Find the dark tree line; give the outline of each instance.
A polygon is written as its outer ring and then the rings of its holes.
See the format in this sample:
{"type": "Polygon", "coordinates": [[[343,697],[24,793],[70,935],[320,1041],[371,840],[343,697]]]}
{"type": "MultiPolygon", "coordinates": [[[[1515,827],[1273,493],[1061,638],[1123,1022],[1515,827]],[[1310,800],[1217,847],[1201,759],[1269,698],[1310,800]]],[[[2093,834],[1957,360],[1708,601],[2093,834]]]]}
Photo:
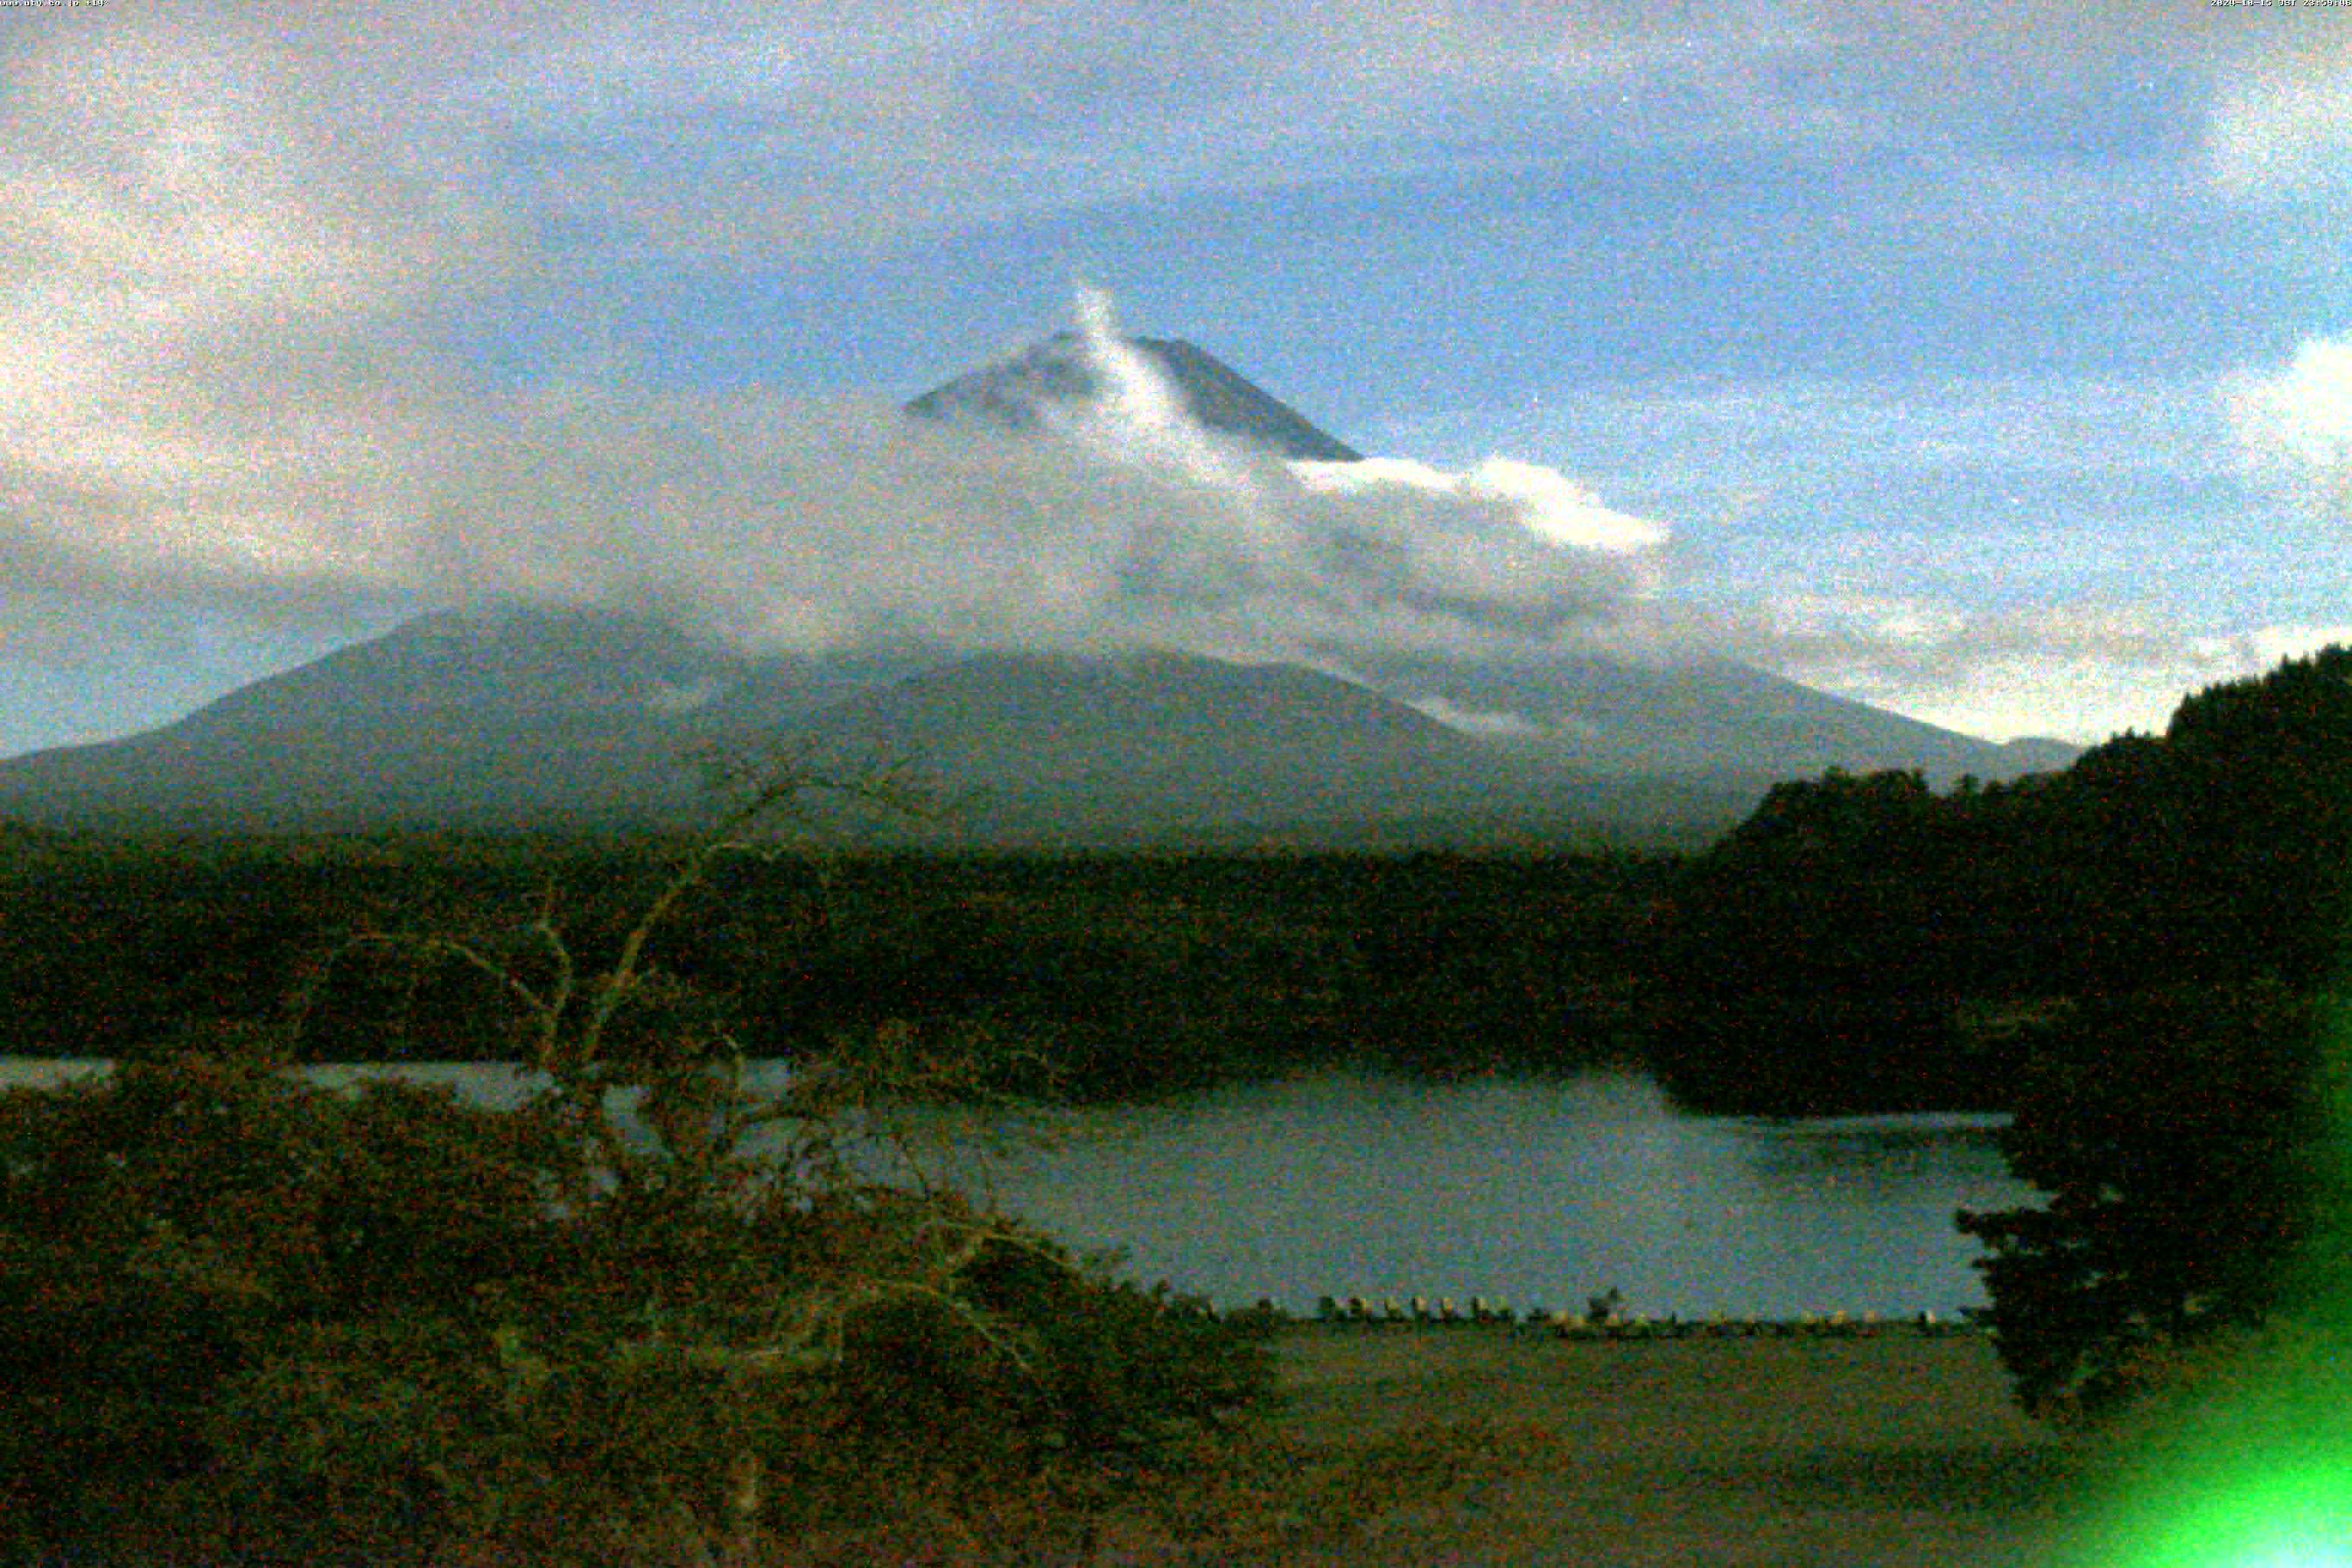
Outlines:
{"type": "Polygon", "coordinates": [[[2189,698],[2163,737],[2126,734],[2088,752],[2065,773],[1936,795],[1917,773],[1839,774],[1777,786],[1749,819],[1693,863],[1675,885],[1657,951],[1654,1059],[1672,1089],[1691,1103],[1780,1112],[2010,1105],[2021,1067],[2072,1003],[2178,985],[2236,986],[2260,981],[2309,993],[2339,966],[2352,882],[2352,650],[2333,649],[2189,698]]]}
{"type": "MultiPolygon", "coordinates": [[[[1574,1065],[1633,1056],[1643,926],[1673,863],[1632,858],[1517,856],[950,857],[910,854],[743,861],[719,868],[660,939],[660,961],[703,996],[718,999],[754,1054],[792,1055],[887,1021],[1000,1053],[1022,1084],[1089,1097],[1151,1093],[1341,1058],[1431,1073],[1574,1065]]],[[[168,1054],[189,1027],[291,1020],[302,1054],[318,1059],[500,1058],[516,1050],[497,984],[446,952],[387,963],[372,938],[424,931],[461,932],[480,950],[528,965],[534,919],[554,915],[588,962],[607,958],[668,861],[663,842],[404,837],[371,839],[28,842],[0,857],[0,1054],[122,1057],[168,1054]]]]}

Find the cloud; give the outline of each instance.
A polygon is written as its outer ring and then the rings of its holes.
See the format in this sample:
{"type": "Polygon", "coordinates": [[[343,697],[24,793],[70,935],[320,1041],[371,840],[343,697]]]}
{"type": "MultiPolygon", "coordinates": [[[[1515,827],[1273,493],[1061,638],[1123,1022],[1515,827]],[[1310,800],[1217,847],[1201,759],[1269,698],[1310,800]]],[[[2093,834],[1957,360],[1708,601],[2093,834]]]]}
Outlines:
{"type": "MultiPolygon", "coordinates": [[[[1507,710],[1469,709],[1439,695],[1407,699],[1407,705],[1453,730],[1477,736],[1507,739],[1536,737],[1555,733],[1566,726],[1556,720],[1551,725],[1538,724],[1519,714],[1507,710]]],[[[1580,727],[1583,731],[1597,735],[1597,727],[1587,724],[1580,727]]]]}
{"type": "Polygon", "coordinates": [[[79,602],[207,604],[305,615],[339,597],[351,574],[348,495],[410,433],[383,416],[429,394],[413,340],[435,316],[513,275],[518,241],[483,196],[482,162],[467,135],[406,98],[414,75],[390,64],[365,92],[327,63],[354,42],[347,23],[280,31],[197,6],[93,21],[70,9],[13,16],[3,44],[13,89],[0,120],[0,640],[17,648],[37,619],[79,602]]]}
{"type": "Polygon", "coordinates": [[[2184,692],[2258,673],[2281,660],[2352,638],[2352,624],[2278,624],[2223,634],[2200,633],[2147,606],[2081,603],[1983,611],[1894,595],[1790,596],[1724,625],[1720,634],[1733,649],[1785,675],[1939,725],[1998,740],[2042,734],[2090,744],[2127,728],[2160,732],[2184,692]]]}
{"type": "Polygon", "coordinates": [[[1063,420],[1062,439],[1032,439],[919,422],[885,405],[792,398],[767,392],[684,393],[584,383],[494,391],[414,345],[355,367],[330,342],[215,343],[211,374],[118,374],[102,397],[103,413],[0,451],[0,569],[16,606],[39,595],[120,604],[187,603],[283,616],[512,599],[656,605],[747,647],[832,646],[879,636],[916,636],[969,647],[1153,643],[1268,656],[1317,646],[1549,645],[1599,632],[1654,589],[1657,526],[1612,511],[1551,469],[1496,461],[1461,475],[1393,462],[1343,478],[1233,442],[1191,423],[1173,391],[1097,328],[1114,397],[1063,420]]]}
{"type": "Polygon", "coordinates": [[[2253,478],[2279,487],[2324,514],[2352,523],[2352,339],[2309,339],[2300,345],[2288,365],[2270,373],[2242,373],[2223,389],[2242,461],[2253,478]]]}
{"type": "Polygon", "coordinates": [[[1408,497],[1430,497],[1444,504],[1518,516],[1529,531],[1553,542],[1611,555],[1637,556],[1664,545],[1668,531],[1663,524],[1611,510],[1589,490],[1553,468],[1509,458],[1491,456],[1463,473],[1453,473],[1408,459],[1373,458],[1349,463],[1302,463],[1293,467],[1309,490],[1336,495],[1385,494],[1393,501],[1408,497]]]}
{"type": "MultiPolygon", "coordinates": [[[[1871,113],[1894,57],[1858,58],[1874,36],[1848,8],[1793,7],[1701,19],[1687,5],[1654,3],[1389,5],[1278,0],[1181,8],[1144,3],[933,5],[882,0],[845,9],[796,1],[724,15],[592,3],[347,8],[292,26],[236,6],[185,0],[140,16],[115,5],[103,25],[12,17],[9,42],[37,95],[88,82],[94,110],[60,121],[60,143],[120,125],[121,144],[305,166],[316,187],[397,199],[344,205],[353,220],[412,214],[439,198],[482,207],[562,266],[648,255],[760,264],[901,246],[1010,216],[1207,189],[1241,189],[1564,154],[1563,140],[1644,141],[1806,136],[1907,119],[1871,113]],[[1786,66],[1825,54],[1830,76],[1850,66],[1856,81],[1833,87],[1786,66]],[[150,135],[159,105],[173,123],[150,135]]],[[[51,121],[47,107],[27,107],[26,127],[51,121]]]]}
{"type": "MultiPolygon", "coordinates": [[[[1176,8],[1142,0],[941,5],[879,0],[847,8],[793,0],[746,11],[622,6],[606,0],[333,9],[291,24],[250,7],[181,0],[77,16],[68,6],[13,15],[0,53],[11,69],[10,161],[79,171],[101,209],[85,239],[136,247],[169,212],[122,227],[121,179],[240,194],[247,212],[218,232],[232,271],[279,264],[322,232],[294,222],[269,234],[265,212],[336,216],[352,277],[396,254],[430,274],[521,240],[542,268],[653,256],[764,265],[908,245],[1011,216],[1210,189],[1254,189],[1478,163],[1558,161],[1599,144],[1807,140],[1940,146],[1986,118],[2102,119],[2110,87],[2166,74],[2215,95],[2213,153],[2226,179],[2261,182],[2285,168],[2324,170],[2340,146],[2343,47],[2312,19],[2163,2],[2083,8],[2046,0],[2002,7],[1804,0],[1708,12],[1672,0],[1472,0],[1430,5],[1269,0],[1176,8]],[[446,245],[456,228],[498,228],[479,245],[446,245]]],[[[166,256],[210,225],[181,225],[166,256]]],[[[9,209],[42,184],[10,182],[9,209]]]]}
{"type": "Polygon", "coordinates": [[[2190,640],[2181,629],[2146,607],[2077,604],[1982,612],[1925,600],[1893,596],[1824,595],[1784,597],[1769,605],[1743,628],[1757,648],[1782,665],[1802,666],[1828,675],[1843,668],[1843,681],[1907,679],[1927,682],[1950,679],[1989,660],[2030,654],[2138,664],[2170,659],[2190,640]]]}
{"type": "MultiPolygon", "coordinates": [[[[1572,637],[1653,587],[1643,530],[1545,469],[1492,462],[1465,476],[1397,466],[1336,481],[1220,442],[1155,408],[1150,374],[1060,444],[924,429],[881,405],[639,388],[608,374],[492,387],[436,344],[468,310],[566,279],[566,216],[619,244],[633,231],[691,250],[700,218],[677,205],[733,200],[731,180],[677,179],[678,161],[720,146],[767,192],[731,218],[755,248],[854,238],[862,226],[951,222],[990,210],[992,187],[1037,200],[1033,161],[1088,174],[1083,101],[1051,64],[1090,60],[1096,86],[1169,116],[1202,110],[1197,83],[1152,94],[1134,57],[1091,43],[1078,16],[862,12],[847,26],[810,5],[750,30],[650,24],[604,7],[369,14],[279,32],[202,4],[93,28],[42,22],[9,34],[14,93],[0,119],[0,333],[13,345],[0,375],[0,648],[38,657],[75,605],[181,605],[308,623],[504,596],[663,603],[747,645],[815,644],[897,632],[968,643],[1150,640],[1279,652],[1308,638],[1547,640],[1572,637]]],[[[1229,57],[1238,27],[1287,28],[1306,13],[1272,7],[1242,21],[1171,24],[1160,62],[1220,62],[1204,112],[1251,100],[1229,57]]],[[[1475,75],[1493,40],[1478,26],[1443,38],[1419,26],[1355,58],[1369,72],[1406,42],[1475,75]]],[[[1165,176],[1148,158],[1115,179],[1165,176]]]]}

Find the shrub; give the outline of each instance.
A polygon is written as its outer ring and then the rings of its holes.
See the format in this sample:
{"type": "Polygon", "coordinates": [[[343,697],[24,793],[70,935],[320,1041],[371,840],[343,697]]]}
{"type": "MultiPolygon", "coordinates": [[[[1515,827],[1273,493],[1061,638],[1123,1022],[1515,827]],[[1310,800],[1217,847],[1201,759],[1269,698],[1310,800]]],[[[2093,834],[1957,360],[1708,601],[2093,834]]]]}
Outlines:
{"type": "Polygon", "coordinates": [[[544,1089],[512,1109],[471,1107],[447,1092],[378,1083],[348,1096],[309,1086],[261,1050],[126,1064],[108,1079],[0,1099],[0,1450],[20,1540],[57,1545],[104,1533],[103,1516],[129,1494],[170,1495],[206,1540],[435,1543],[660,1536],[691,1555],[772,1531],[887,1513],[909,1489],[983,1496],[1013,1480],[1079,1498],[1122,1468],[1164,1462],[1264,1394],[1268,1364],[1238,1331],[1169,1315],[1161,1301],[931,1184],[877,1184],[856,1157],[908,1097],[971,1092],[968,1064],[926,1058],[910,1031],[891,1028],[806,1059],[774,1090],[756,1087],[716,1005],[659,972],[651,938],[719,855],[757,847],[755,830],[825,782],[791,770],[751,781],[744,802],[686,852],[601,974],[583,977],[551,919],[526,927],[530,973],[457,937],[362,935],[355,949],[472,965],[514,999],[544,1089]]]}
{"type": "Polygon", "coordinates": [[[235,1054],[124,1065],[108,1079],[0,1095],[0,1384],[9,1390],[0,1458],[19,1505],[37,1516],[76,1519],[80,1497],[202,1469],[214,1451],[202,1434],[226,1386],[278,1357],[293,1329],[461,1308],[473,1280],[523,1265],[541,1224],[534,1184],[514,1157],[511,1129],[499,1116],[414,1086],[377,1086],[349,1099],[307,1086],[266,1058],[235,1054]]]}

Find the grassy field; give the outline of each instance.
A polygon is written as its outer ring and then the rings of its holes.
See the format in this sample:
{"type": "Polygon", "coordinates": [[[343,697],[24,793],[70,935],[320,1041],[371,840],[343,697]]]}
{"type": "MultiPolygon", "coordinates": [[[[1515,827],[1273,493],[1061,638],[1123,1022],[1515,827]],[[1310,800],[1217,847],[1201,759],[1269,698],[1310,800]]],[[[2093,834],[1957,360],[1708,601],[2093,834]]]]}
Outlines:
{"type": "Polygon", "coordinates": [[[2064,1442],[2016,1412],[1990,1344],[1979,1337],[1573,1342],[1538,1335],[1474,1330],[1314,1328],[1289,1331],[1278,1345],[1289,1402],[1281,1426],[1326,1489],[1327,1528],[1297,1530],[1265,1560],[1305,1564],[1472,1563],[1772,1568],[1990,1568],[2052,1560],[2075,1492],[2075,1458],[2064,1442]]]}
{"type": "Polygon", "coordinates": [[[166,1549],[92,1550],[69,1561],[87,1564],[406,1563],[417,1568],[1434,1568],[1443,1564],[1528,1568],[2051,1568],[2104,1561],[2078,1523],[2094,1451],[2026,1421],[2014,1408],[1990,1344],[1978,1336],[1594,1342],[1490,1328],[1294,1326],[1274,1341],[1285,1398],[1273,1421],[1206,1441],[1198,1464],[1111,1480],[1087,1495],[995,1479],[973,1495],[910,1473],[887,1518],[823,1533],[766,1534],[715,1553],[710,1542],[632,1527],[614,1535],[585,1516],[543,1543],[388,1542],[381,1554],[233,1554],[166,1549]]]}
{"type": "Polygon", "coordinates": [[[1218,1444],[1203,1467],[1162,1487],[1113,1488],[1081,1523],[1064,1509],[1024,1510],[1009,1495],[957,1531],[908,1514],[898,1527],[832,1542],[793,1541],[755,1560],[845,1568],[995,1568],[1049,1563],[1064,1568],[2069,1568],[2105,1562],[2081,1521],[2095,1451],[2027,1421],[2015,1408],[1990,1343],[1978,1335],[1593,1342],[1488,1328],[1295,1326],[1276,1341],[1286,1401],[1272,1426],[1218,1444]]]}

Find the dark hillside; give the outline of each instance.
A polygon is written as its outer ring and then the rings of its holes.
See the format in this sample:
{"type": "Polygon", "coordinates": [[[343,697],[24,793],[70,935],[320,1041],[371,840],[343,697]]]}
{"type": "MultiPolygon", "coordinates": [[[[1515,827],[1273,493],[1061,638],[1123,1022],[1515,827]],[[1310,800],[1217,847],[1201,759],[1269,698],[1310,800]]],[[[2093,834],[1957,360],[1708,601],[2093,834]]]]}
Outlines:
{"type": "Polygon", "coordinates": [[[2338,647],[2188,698],[2161,738],[2126,734],[2089,752],[2064,773],[1936,795],[1916,773],[1838,774],[1778,786],[1746,822],[1688,868],[1662,931],[1658,1058],[1676,1091],[1692,1102],[1751,1110],[1813,1111],[1937,1105],[2004,1106],[2035,1033],[2069,1003],[2183,984],[2231,989],[2259,982],[2308,992],[2341,971],[2352,896],[2352,650],[2338,647]]]}

